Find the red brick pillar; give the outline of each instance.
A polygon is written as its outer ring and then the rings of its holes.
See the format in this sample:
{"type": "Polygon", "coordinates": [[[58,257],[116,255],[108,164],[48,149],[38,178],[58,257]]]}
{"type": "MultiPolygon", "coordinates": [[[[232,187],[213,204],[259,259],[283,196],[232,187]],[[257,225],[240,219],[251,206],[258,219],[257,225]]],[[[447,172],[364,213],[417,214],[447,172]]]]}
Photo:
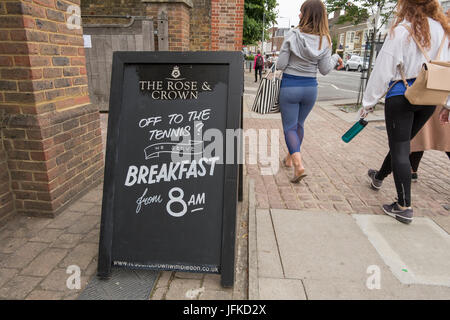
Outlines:
{"type": "MultiPolygon", "coordinates": [[[[101,181],[103,172],[103,159],[99,113],[97,107],[90,104],[82,34],[82,29],[69,29],[66,22],[71,14],[66,12],[69,5],[79,5],[80,0],[14,0],[0,2],[0,93],[0,115],[4,113],[2,133],[10,180],[10,187],[17,213],[39,216],[53,216],[59,212],[74,199],[88,189],[101,181]]],[[[0,198],[6,179],[0,174],[0,198]]],[[[5,205],[0,202],[0,216],[5,207],[11,208],[7,200],[5,205]]],[[[4,162],[0,148],[0,169],[4,162]]]]}
{"type": "Polygon", "coordinates": [[[244,5],[244,0],[211,0],[211,49],[214,51],[242,51],[243,31],[244,5]]]}
{"type": "MultiPolygon", "coordinates": [[[[11,191],[9,172],[7,164],[6,152],[5,151],[2,143],[2,139],[0,136],[0,227],[6,219],[14,213],[14,201],[13,194],[11,191]]],[[[0,126],[1,124],[1,118],[0,120],[0,126]]]]}
{"type": "MultiPolygon", "coordinates": [[[[163,10],[168,15],[169,40],[169,51],[186,51],[190,50],[190,11],[193,6],[192,0],[141,0],[146,6],[146,15],[154,18],[155,22],[163,10]]],[[[156,29],[157,31],[157,25],[155,24],[156,29]]]]}

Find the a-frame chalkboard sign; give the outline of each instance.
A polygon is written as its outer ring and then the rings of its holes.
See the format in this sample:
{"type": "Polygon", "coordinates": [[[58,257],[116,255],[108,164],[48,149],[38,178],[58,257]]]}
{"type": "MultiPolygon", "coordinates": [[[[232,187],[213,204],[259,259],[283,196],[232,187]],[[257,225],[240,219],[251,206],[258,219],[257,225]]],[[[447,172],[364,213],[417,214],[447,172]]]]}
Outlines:
{"type": "Polygon", "coordinates": [[[221,274],[222,285],[229,288],[234,282],[235,234],[238,178],[239,134],[233,132],[241,127],[241,99],[243,92],[243,58],[241,52],[114,52],[108,128],[98,268],[98,277],[109,277],[112,267],[119,267],[221,274]]]}

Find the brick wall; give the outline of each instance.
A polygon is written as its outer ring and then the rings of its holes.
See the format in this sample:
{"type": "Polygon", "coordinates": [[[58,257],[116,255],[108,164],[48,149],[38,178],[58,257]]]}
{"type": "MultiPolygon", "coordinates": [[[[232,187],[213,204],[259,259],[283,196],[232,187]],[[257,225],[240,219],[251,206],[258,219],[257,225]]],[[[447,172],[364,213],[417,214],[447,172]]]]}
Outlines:
{"type": "MultiPolygon", "coordinates": [[[[15,209],[14,205],[14,201],[13,194],[11,191],[10,180],[9,172],[7,164],[6,152],[5,151],[2,143],[1,132],[0,133],[0,227],[6,219],[13,214],[15,209]]],[[[0,122],[1,125],[1,119],[0,122]]]]}
{"type": "Polygon", "coordinates": [[[167,15],[168,19],[169,45],[169,51],[186,51],[190,50],[190,13],[192,6],[192,2],[189,0],[172,1],[168,0],[167,1],[151,0],[143,0],[146,6],[146,16],[153,17],[155,18],[155,30],[157,30],[156,19],[163,10],[167,15]]]}
{"type": "MultiPolygon", "coordinates": [[[[81,0],[81,9],[82,15],[120,15],[141,16],[145,15],[145,7],[142,0],[81,0]]],[[[113,24],[121,23],[125,24],[130,21],[126,19],[117,19],[95,18],[86,18],[83,19],[83,23],[94,24],[98,24],[103,23],[110,24],[115,23],[113,24]]]]}
{"type": "Polygon", "coordinates": [[[82,33],[81,29],[69,30],[66,24],[68,16],[66,12],[68,5],[79,4],[79,0],[24,0],[0,2],[0,88],[2,92],[0,104],[0,112],[4,112],[7,118],[3,130],[3,141],[15,204],[16,212],[30,215],[53,216],[78,195],[101,180],[103,171],[103,160],[99,114],[96,106],[91,105],[89,101],[82,33]]]}
{"type": "Polygon", "coordinates": [[[81,3],[81,9],[83,13],[87,15],[91,14],[100,15],[132,15],[139,16],[143,15],[144,6],[141,0],[82,0],[81,3]]]}
{"type": "MultiPolygon", "coordinates": [[[[164,10],[168,14],[169,24],[169,51],[184,51],[188,50],[195,51],[225,50],[238,51],[242,49],[243,20],[244,10],[244,0],[106,0],[102,1],[92,0],[81,0],[82,15],[127,15],[146,16],[155,18],[155,30],[157,30],[156,19],[160,11],[164,10]]],[[[97,18],[84,18],[83,23],[126,23],[128,20],[97,18]]]]}
{"type": "Polygon", "coordinates": [[[243,21],[244,13],[244,0],[211,0],[211,49],[215,51],[238,51],[242,50],[243,21]]]}
{"type": "Polygon", "coordinates": [[[190,51],[211,51],[211,0],[193,0],[193,9],[191,10],[190,25],[190,51]]]}

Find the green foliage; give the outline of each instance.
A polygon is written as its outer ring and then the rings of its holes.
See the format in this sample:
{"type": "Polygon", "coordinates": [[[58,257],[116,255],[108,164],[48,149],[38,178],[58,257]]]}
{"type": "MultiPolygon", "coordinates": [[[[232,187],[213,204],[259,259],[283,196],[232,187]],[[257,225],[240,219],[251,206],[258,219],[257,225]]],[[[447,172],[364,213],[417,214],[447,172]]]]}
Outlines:
{"type": "Polygon", "coordinates": [[[338,41],[337,36],[336,36],[332,38],[332,53],[335,53],[337,48],[337,43],[338,41]]]}
{"type": "Polygon", "coordinates": [[[340,17],[337,23],[339,24],[347,22],[351,22],[356,25],[363,22],[367,21],[370,16],[374,16],[380,8],[380,21],[382,25],[387,22],[390,16],[392,16],[395,7],[398,1],[390,0],[355,0],[351,2],[347,0],[325,0],[328,12],[333,12],[337,10],[345,10],[346,14],[340,17]]]}
{"type": "Polygon", "coordinates": [[[278,4],[276,0],[245,0],[244,5],[244,19],[243,42],[244,45],[250,45],[255,44],[262,39],[263,25],[263,17],[265,13],[265,23],[264,25],[266,41],[269,37],[267,31],[270,27],[276,20],[277,15],[276,8],[278,4]]]}

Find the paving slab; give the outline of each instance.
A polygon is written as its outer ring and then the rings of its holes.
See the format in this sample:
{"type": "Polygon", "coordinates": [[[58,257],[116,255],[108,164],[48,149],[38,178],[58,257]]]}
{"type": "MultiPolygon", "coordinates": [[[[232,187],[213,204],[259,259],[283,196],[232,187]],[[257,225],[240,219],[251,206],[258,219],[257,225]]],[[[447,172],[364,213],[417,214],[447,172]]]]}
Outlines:
{"type": "MultiPolygon", "coordinates": [[[[381,280],[381,284],[379,289],[374,288],[372,289],[368,288],[365,281],[355,281],[343,279],[336,279],[332,281],[319,279],[309,279],[303,280],[306,292],[309,300],[381,300],[392,299],[394,296],[391,289],[393,285],[385,285],[384,275],[382,273],[381,280]]],[[[403,295],[398,294],[397,298],[403,298],[403,295]]],[[[399,287],[398,293],[401,292],[399,287]]]]}
{"type": "Polygon", "coordinates": [[[272,220],[269,209],[265,210],[258,209],[256,210],[258,254],[258,273],[260,277],[285,278],[278,251],[278,247],[274,231],[273,230],[272,220]]]}
{"type": "Polygon", "coordinates": [[[35,290],[34,289],[26,298],[26,300],[60,300],[64,298],[65,294],[64,292],[55,291],[35,290]]]}
{"type": "Polygon", "coordinates": [[[230,294],[232,294],[233,290],[232,288],[223,288],[221,284],[221,275],[219,274],[205,274],[202,285],[205,289],[205,291],[221,291],[226,292],[230,294]]]}
{"type": "Polygon", "coordinates": [[[27,238],[23,238],[7,237],[9,238],[2,239],[0,243],[0,253],[8,254],[13,253],[23,246],[28,240],[27,238]]]}
{"type": "Polygon", "coordinates": [[[49,274],[66,255],[68,251],[64,249],[51,248],[45,250],[30,263],[21,273],[22,275],[39,276],[45,276],[49,274]]]}
{"type": "Polygon", "coordinates": [[[432,218],[435,223],[436,223],[444,230],[449,234],[450,234],[450,216],[437,216],[432,218]]]}
{"type": "Polygon", "coordinates": [[[59,237],[52,243],[51,247],[62,248],[73,248],[79,243],[83,236],[82,234],[76,234],[64,233],[59,237]]]}
{"type": "Polygon", "coordinates": [[[10,255],[6,260],[0,261],[0,267],[15,268],[22,268],[26,266],[42,251],[48,246],[44,243],[32,242],[27,242],[21,247],[16,251],[10,255]]]}
{"type": "Polygon", "coordinates": [[[18,272],[19,271],[15,269],[1,268],[0,269],[0,287],[14,277],[18,272]]]}
{"type": "Polygon", "coordinates": [[[383,262],[368,240],[361,231],[351,216],[346,214],[319,212],[320,211],[311,212],[291,210],[283,210],[271,209],[272,216],[282,262],[286,278],[295,279],[318,279],[330,281],[345,279],[345,280],[365,283],[367,276],[367,268],[372,265],[382,266],[383,262]]]}
{"type": "MultiPolygon", "coordinates": [[[[353,215],[315,211],[311,212],[292,210],[272,209],[270,213],[283,267],[285,271],[285,277],[276,278],[264,277],[258,274],[258,291],[260,299],[291,299],[295,296],[300,299],[367,299],[371,300],[384,299],[450,299],[450,288],[446,286],[450,250],[446,246],[448,239],[448,234],[429,218],[416,218],[413,224],[406,226],[387,216],[361,214],[353,215]],[[373,240],[375,235],[383,238],[386,243],[395,243],[387,246],[406,262],[403,273],[410,273],[420,281],[406,283],[396,275],[389,259],[386,259],[386,253],[380,252],[378,242],[373,240]],[[403,244],[412,242],[417,243],[408,250],[402,252],[403,244]],[[303,288],[304,298],[294,295],[297,287],[303,288]]],[[[263,238],[266,234],[260,234],[257,239],[263,238]]]]}
{"type": "Polygon", "coordinates": [[[174,278],[170,284],[169,290],[166,295],[166,300],[197,300],[201,293],[205,292],[205,288],[201,286],[201,280],[197,279],[184,279],[174,278]]]}
{"type": "Polygon", "coordinates": [[[71,252],[69,252],[65,259],[58,265],[61,267],[66,268],[71,265],[75,265],[80,266],[81,270],[85,270],[91,262],[98,254],[98,245],[91,243],[81,243],[75,247],[71,252]]]}
{"type": "Polygon", "coordinates": [[[267,278],[261,277],[259,279],[259,298],[262,300],[306,300],[306,296],[304,288],[301,280],[293,279],[267,278]]]}
{"type": "Polygon", "coordinates": [[[30,240],[30,241],[35,242],[39,242],[52,243],[65,231],[58,229],[44,228],[46,229],[41,230],[38,235],[31,239],[30,240]]]}
{"type": "Polygon", "coordinates": [[[356,221],[385,262],[390,268],[394,275],[404,284],[417,284],[447,286],[450,287],[450,235],[429,218],[415,218],[413,222],[409,225],[404,225],[389,217],[385,216],[359,215],[352,215],[356,221]]]}
{"type": "Polygon", "coordinates": [[[208,290],[206,290],[206,291],[200,294],[199,299],[200,300],[232,300],[232,292],[208,290]]]}
{"type": "Polygon", "coordinates": [[[4,285],[0,289],[0,298],[9,299],[24,299],[36,286],[42,279],[37,277],[19,276],[14,277],[4,285]]]}

